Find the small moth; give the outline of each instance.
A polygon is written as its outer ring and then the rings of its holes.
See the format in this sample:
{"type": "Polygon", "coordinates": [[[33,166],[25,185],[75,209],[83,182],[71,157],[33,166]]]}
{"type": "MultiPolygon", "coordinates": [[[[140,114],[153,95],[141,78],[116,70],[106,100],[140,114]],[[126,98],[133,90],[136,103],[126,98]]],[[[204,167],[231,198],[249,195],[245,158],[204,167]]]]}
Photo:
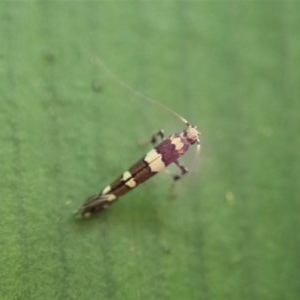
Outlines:
{"type": "MultiPolygon", "coordinates": [[[[84,203],[77,211],[77,215],[83,217],[89,217],[105,209],[123,195],[132,190],[161,171],[171,164],[175,164],[179,169],[180,173],[176,175],[172,175],[174,181],[178,180],[189,171],[188,169],[179,162],[179,158],[186,153],[191,145],[197,144],[198,153],[200,150],[200,132],[198,131],[196,126],[192,125],[183,117],[174,111],[153,99],[145,96],[134,90],[135,93],[137,93],[151,102],[155,103],[170,112],[182,121],[187,127],[180,133],[174,133],[167,137],[165,137],[163,129],[152,136],[151,141],[153,148],[143,157],[134,164],[111,184],[105,187],[100,193],[89,198],[84,203]],[[158,139],[162,139],[160,143],[157,143],[158,139]]],[[[120,83],[128,88],[132,89],[131,87],[117,79],[120,83]]],[[[104,64],[100,61],[101,65],[107,69],[104,64]]],[[[108,71],[114,76],[109,69],[108,71]]]]}

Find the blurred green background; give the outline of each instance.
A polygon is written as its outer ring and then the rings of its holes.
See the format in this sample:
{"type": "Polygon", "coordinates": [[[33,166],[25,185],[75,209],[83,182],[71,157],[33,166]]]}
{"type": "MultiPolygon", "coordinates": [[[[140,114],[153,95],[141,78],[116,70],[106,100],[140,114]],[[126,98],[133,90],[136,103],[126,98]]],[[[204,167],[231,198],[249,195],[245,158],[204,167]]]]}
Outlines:
{"type": "Polygon", "coordinates": [[[300,299],[300,196],[300,137],[300,67],[300,6],[298,1],[127,1],[1,1],[0,8],[0,164],[1,168],[0,191],[0,300],[23,299],[264,299],[300,299]],[[92,60],[97,55],[122,79],[143,93],[159,100],[196,124],[202,133],[202,151],[200,160],[193,172],[178,184],[176,200],[169,197],[171,181],[165,174],[161,174],[125,197],[102,214],[88,221],[75,221],[71,213],[89,196],[99,191],[148,150],[139,146],[139,141],[148,138],[161,127],[169,133],[184,127],[172,116],[125,89],[92,60]]]}

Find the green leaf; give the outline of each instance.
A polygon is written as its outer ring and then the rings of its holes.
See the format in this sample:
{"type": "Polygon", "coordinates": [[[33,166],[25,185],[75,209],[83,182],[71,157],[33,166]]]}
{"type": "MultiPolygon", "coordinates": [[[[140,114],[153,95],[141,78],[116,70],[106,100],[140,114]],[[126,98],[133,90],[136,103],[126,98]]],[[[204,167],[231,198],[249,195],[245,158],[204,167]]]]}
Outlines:
{"type": "Polygon", "coordinates": [[[0,63],[0,163],[1,169],[0,192],[0,300],[25,299],[196,299],[234,299],[290,300],[299,299],[300,207],[299,187],[300,177],[300,105],[299,96],[300,26],[299,3],[294,1],[127,1],[2,1],[0,5],[0,34],[1,38],[0,63]],[[192,172],[177,185],[175,200],[170,197],[171,180],[164,174],[160,174],[124,197],[103,213],[89,220],[76,220],[72,215],[88,196],[95,194],[117,177],[149,149],[138,145],[162,127],[169,134],[185,128],[176,118],[125,87],[94,61],[99,56],[116,76],[142,93],[156,99],[185,117],[202,131],[202,151],[198,162],[185,159],[192,172]]]}

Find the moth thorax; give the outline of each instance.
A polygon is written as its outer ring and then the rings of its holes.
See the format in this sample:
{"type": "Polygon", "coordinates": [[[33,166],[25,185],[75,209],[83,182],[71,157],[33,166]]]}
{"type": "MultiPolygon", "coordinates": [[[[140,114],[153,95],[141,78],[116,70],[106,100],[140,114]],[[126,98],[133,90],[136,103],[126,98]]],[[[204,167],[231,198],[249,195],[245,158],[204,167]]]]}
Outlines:
{"type": "Polygon", "coordinates": [[[196,126],[191,126],[191,125],[185,130],[184,134],[186,138],[190,144],[199,143],[199,133],[200,135],[199,131],[198,131],[196,126]]]}

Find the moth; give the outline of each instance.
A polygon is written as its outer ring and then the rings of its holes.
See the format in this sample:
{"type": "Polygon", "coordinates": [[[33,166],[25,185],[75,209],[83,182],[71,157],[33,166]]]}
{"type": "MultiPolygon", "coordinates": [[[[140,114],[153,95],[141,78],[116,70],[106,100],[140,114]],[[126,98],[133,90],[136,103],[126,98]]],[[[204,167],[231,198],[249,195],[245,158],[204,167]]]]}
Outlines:
{"type": "MultiPolygon", "coordinates": [[[[103,189],[100,193],[88,198],[78,210],[76,215],[83,217],[89,217],[104,210],[122,196],[132,190],[158,173],[166,169],[169,165],[174,164],[178,167],[179,173],[175,175],[172,175],[174,181],[178,181],[184,175],[188,173],[188,169],[179,162],[179,158],[186,153],[191,146],[196,144],[198,153],[200,150],[200,133],[196,126],[190,124],[187,120],[177,113],[154,99],[146,97],[147,100],[155,103],[170,112],[182,121],[186,127],[181,133],[173,133],[166,138],[163,130],[159,130],[156,134],[153,135],[150,141],[153,147],[150,151],[119,176],[117,179],[103,189]]],[[[121,84],[131,89],[127,84],[117,79],[121,84]]],[[[100,60],[101,65],[107,69],[107,67],[100,60]]],[[[145,96],[133,90],[144,98],[145,96]]],[[[108,72],[112,73],[109,69],[108,72]]]]}

